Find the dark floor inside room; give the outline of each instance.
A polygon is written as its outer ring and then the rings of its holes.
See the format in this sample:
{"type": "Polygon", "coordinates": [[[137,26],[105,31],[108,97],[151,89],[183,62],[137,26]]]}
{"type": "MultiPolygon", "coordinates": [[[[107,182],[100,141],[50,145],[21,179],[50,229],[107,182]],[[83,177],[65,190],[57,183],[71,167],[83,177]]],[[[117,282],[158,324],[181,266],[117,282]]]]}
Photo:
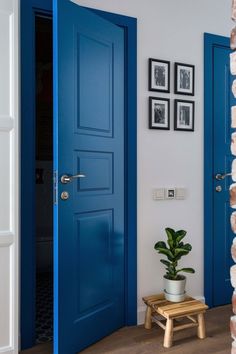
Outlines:
{"type": "Polygon", "coordinates": [[[53,290],[52,281],[53,281],[51,272],[44,274],[39,274],[37,277],[36,301],[36,344],[39,344],[52,341],[53,339],[53,290]]]}

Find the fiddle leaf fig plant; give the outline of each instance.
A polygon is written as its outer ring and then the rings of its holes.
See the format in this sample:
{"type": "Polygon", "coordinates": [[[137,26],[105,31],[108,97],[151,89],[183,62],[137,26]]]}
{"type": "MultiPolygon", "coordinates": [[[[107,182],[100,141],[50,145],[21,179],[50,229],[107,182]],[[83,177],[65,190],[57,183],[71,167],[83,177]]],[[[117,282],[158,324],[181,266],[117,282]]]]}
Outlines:
{"type": "Polygon", "coordinates": [[[159,261],[166,266],[166,273],[165,278],[172,280],[180,280],[184,277],[179,273],[183,272],[190,273],[195,273],[195,270],[192,268],[183,268],[177,269],[179,260],[186,255],[192,250],[192,246],[188,243],[184,244],[182,241],[185,236],[186,236],[187,232],[183,230],[176,231],[170,228],[165,229],[167,236],[167,245],[165,241],[160,241],[155,244],[154,249],[160,254],[166,256],[167,260],[163,259],[159,261]]]}

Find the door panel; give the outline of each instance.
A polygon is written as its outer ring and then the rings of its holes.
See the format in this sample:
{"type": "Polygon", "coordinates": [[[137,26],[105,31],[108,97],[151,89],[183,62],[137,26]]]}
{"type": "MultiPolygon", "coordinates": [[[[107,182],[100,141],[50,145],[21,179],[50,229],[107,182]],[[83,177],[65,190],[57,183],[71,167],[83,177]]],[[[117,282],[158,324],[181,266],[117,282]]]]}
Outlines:
{"type": "Polygon", "coordinates": [[[55,298],[54,308],[55,318],[54,329],[55,353],[73,354],[124,325],[124,174],[124,38],[123,30],[68,0],[54,0],[54,157],[54,166],[57,171],[58,195],[54,216],[55,230],[54,260],[55,264],[54,294],[55,298]],[[73,175],[84,173],[86,178],[73,179],[71,183],[63,184],[59,181],[63,174],[73,175]],[[69,192],[69,199],[63,201],[60,197],[63,191],[69,192]]]}
{"type": "Polygon", "coordinates": [[[234,235],[231,229],[229,220],[232,210],[229,201],[229,188],[232,181],[231,177],[220,181],[215,180],[216,174],[220,173],[222,174],[231,172],[231,165],[233,158],[230,151],[231,135],[232,131],[230,121],[230,108],[233,103],[234,98],[231,92],[232,79],[229,68],[229,55],[231,51],[228,47],[220,46],[215,46],[213,55],[214,65],[213,69],[214,87],[214,100],[213,104],[214,110],[214,159],[213,163],[214,173],[214,235],[213,276],[213,303],[215,306],[230,303],[232,294],[232,288],[230,283],[229,270],[232,264],[232,260],[230,252],[232,241],[234,235]],[[222,191],[218,193],[215,189],[218,186],[222,187],[222,191]]]}
{"type": "Polygon", "coordinates": [[[106,42],[101,38],[94,36],[94,38],[89,37],[89,34],[85,30],[84,35],[78,35],[77,39],[78,81],[78,100],[79,104],[78,111],[78,128],[80,134],[87,134],[111,137],[113,132],[112,115],[112,75],[113,65],[112,61],[113,57],[113,50],[112,43],[106,42]],[[90,99],[92,103],[95,97],[96,99],[96,106],[93,104],[88,104],[90,99]],[[88,57],[94,57],[95,60],[88,61],[88,57]],[[94,114],[95,108],[99,113],[99,115],[94,114]],[[83,85],[83,90],[79,89],[83,85]],[[84,84],[86,81],[86,87],[84,84]]]}
{"type": "Polygon", "coordinates": [[[83,171],[87,170],[96,171],[96,178],[92,175],[88,175],[83,179],[77,182],[77,189],[78,197],[81,196],[112,194],[113,192],[113,177],[112,179],[113,172],[113,168],[114,160],[112,152],[85,151],[81,151],[77,153],[77,169],[83,171]]]}
{"type": "Polygon", "coordinates": [[[112,243],[113,227],[113,210],[106,210],[87,213],[80,213],[76,219],[76,234],[78,243],[76,248],[79,250],[77,269],[79,270],[80,282],[78,289],[79,292],[77,296],[79,309],[78,316],[79,317],[92,309],[92,308],[98,310],[103,306],[107,306],[111,297],[112,281],[112,268],[107,266],[108,261],[112,257],[110,244],[112,243]],[[84,251],[87,247],[89,242],[90,244],[89,250],[85,253],[84,251]],[[87,269],[86,273],[83,269],[87,269]]]}

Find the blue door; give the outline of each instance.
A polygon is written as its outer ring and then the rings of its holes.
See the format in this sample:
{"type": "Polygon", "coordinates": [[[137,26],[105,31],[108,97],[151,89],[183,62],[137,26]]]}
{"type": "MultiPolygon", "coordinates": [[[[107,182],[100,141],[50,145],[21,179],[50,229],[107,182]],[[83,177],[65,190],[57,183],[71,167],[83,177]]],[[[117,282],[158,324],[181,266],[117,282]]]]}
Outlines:
{"type": "Polygon", "coordinates": [[[124,253],[124,33],[120,28],[68,0],[54,0],[54,150],[55,189],[54,224],[55,231],[54,260],[55,273],[54,286],[54,354],[74,354],[124,325],[124,266],[125,262],[124,253]]]}
{"type": "Polygon", "coordinates": [[[231,165],[233,158],[230,149],[232,128],[231,130],[230,108],[233,103],[234,98],[231,92],[232,78],[229,68],[229,57],[230,51],[228,39],[224,39],[222,45],[213,46],[213,82],[214,86],[213,91],[213,127],[213,162],[214,196],[213,211],[214,215],[213,238],[213,306],[227,304],[231,302],[232,288],[230,283],[229,270],[232,263],[230,251],[232,242],[234,236],[230,226],[230,215],[232,211],[229,201],[229,188],[232,181],[231,176],[221,180],[216,179],[216,174],[223,174],[231,172],[231,165]]]}

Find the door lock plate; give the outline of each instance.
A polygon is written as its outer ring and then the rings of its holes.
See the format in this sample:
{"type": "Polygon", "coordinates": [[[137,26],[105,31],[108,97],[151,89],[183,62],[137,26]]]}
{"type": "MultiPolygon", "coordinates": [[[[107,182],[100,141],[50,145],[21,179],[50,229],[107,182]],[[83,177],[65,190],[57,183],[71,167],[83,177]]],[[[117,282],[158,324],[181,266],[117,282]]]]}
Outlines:
{"type": "Polygon", "coordinates": [[[64,200],[68,200],[69,198],[69,193],[67,191],[63,191],[61,194],[61,199],[64,200]]]}

